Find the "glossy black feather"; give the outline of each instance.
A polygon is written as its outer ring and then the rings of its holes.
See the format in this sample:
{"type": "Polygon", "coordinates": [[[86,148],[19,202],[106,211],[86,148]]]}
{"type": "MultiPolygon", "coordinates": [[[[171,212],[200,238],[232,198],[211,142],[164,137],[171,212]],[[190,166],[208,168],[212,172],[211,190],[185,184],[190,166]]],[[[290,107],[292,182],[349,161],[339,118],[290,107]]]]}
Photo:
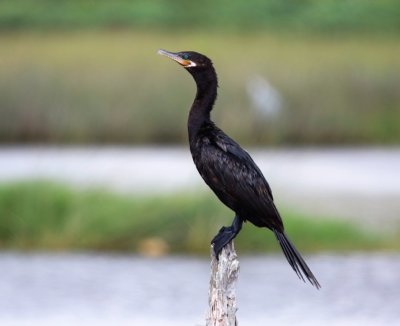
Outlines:
{"type": "Polygon", "coordinates": [[[190,147],[195,164],[201,176],[222,202],[238,214],[243,220],[247,220],[260,227],[266,227],[283,231],[283,224],[278,212],[273,202],[272,193],[268,184],[260,170],[251,158],[249,154],[245,151],[234,141],[225,134],[211,122],[205,122],[198,131],[198,133],[190,147]]]}
{"type": "Polygon", "coordinates": [[[318,289],[321,287],[319,283],[303,259],[300,254],[295,247],[291,242],[284,232],[280,232],[276,230],[273,230],[278,241],[289,263],[300,279],[304,280],[303,274],[308,279],[310,283],[318,289]]]}

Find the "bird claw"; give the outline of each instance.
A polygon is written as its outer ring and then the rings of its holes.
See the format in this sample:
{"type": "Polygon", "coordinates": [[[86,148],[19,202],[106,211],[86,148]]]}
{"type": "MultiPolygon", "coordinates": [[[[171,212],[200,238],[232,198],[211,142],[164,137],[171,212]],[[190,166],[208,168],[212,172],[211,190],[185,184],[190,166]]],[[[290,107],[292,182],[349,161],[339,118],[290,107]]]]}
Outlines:
{"type": "Polygon", "coordinates": [[[226,233],[226,229],[228,229],[228,228],[224,226],[222,227],[221,228],[216,236],[211,240],[211,244],[213,244],[218,241],[218,240],[225,231],[226,233]]]}
{"type": "Polygon", "coordinates": [[[213,239],[210,244],[212,244],[214,253],[218,261],[218,259],[219,255],[223,248],[235,237],[235,233],[233,233],[230,227],[222,227],[219,232],[213,239]]]}

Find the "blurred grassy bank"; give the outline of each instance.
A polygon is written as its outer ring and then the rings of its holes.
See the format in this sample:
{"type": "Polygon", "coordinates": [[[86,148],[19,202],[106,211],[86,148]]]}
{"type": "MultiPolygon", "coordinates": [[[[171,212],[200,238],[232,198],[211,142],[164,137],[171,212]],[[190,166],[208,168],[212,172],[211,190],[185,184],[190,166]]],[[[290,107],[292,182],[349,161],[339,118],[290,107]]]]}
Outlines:
{"type": "MultiPolygon", "coordinates": [[[[0,185],[0,248],[5,249],[40,250],[98,250],[143,252],[147,254],[176,253],[204,254],[209,252],[209,242],[222,225],[230,224],[233,214],[217,201],[212,195],[176,194],[165,196],[139,198],[114,194],[102,191],[78,191],[58,184],[35,182],[0,185]]],[[[363,230],[341,220],[303,216],[281,209],[285,221],[287,233],[300,250],[312,252],[327,250],[334,251],[400,249],[400,239],[394,235],[390,236],[363,230]]],[[[238,250],[242,252],[261,252],[278,250],[279,248],[271,232],[246,224],[236,241],[238,250]]]]}
{"type": "Polygon", "coordinates": [[[186,116],[195,92],[195,86],[190,76],[174,63],[156,55],[158,47],[173,50],[192,49],[204,52],[212,58],[219,74],[220,94],[213,116],[221,127],[241,142],[255,144],[400,144],[400,59],[400,43],[397,35],[346,35],[326,37],[309,34],[250,32],[231,33],[227,32],[193,32],[172,30],[168,31],[120,31],[35,32],[0,32],[0,142],[99,143],[186,143],[186,116]],[[280,114],[273,117],[262,115],[255,109],[245,90],[254,76],[266,78],[281,95],[283,100],[280,114]]]}
{"type": "Polygon", "coordinates": [[[7,29],[24,29],[28,28],[45,29],[107,28],[130,27],[186,28],[225,29],[253,29],[266,28],[274,30],[304,30],[314,32],[368,32],[372,31],[387,32],[395,32],[400,30],[400,3],[395,0],[361,0],[339,1],[334,0],[308,1],[278,0],[254,0],[247,2],[236,0],[225,1],[217,0],[204,0],[200,4],[183,0],[155,0],[151,1],[141,0],[116,0],[112,1],[102,0],[91,1],[83,0],[13,0],[15,1],[0,1],[0,28],[7,29]]]}

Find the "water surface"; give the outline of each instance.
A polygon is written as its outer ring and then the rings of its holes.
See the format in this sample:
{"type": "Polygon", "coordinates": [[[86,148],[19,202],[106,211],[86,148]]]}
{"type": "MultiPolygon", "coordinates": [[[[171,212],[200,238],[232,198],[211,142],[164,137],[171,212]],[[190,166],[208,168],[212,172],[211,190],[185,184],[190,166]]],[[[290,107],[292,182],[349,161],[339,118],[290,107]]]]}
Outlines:
{"type": "MultiPolygon", "coordinates": [[[[209,276],[209,260],[205,258],[169,257],[153,259],[127,255],[81,254],[26,254],[3,251],[0,255],[0,269],[2,273],[0,280],[0,325],[6,326],[33,325],[145,325],[150,326],[171,325],[205,325],[209,276]]],[[[322,285],[322,289],[318,291],[308,284],[301,283],[282,255],[247,257],[240,258],[241,270],[238,286],[238,318],[241,325],[263,326],[272,324],[279,325],[400,325],[400,254],[352,254],[348,255],[320,255],[306,257],[307,261],[322,285]]]]}

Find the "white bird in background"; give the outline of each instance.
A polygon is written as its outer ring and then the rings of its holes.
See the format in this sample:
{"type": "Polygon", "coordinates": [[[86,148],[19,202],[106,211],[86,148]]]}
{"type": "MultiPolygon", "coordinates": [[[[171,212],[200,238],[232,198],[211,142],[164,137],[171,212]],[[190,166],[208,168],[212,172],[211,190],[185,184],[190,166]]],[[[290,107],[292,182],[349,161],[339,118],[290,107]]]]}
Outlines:
{"type": "Polygon", "coordinates": [[[280,93],[274,88],[268,80],[259,75],[256,75],[249,79],[246,86],[247,93],[253,106],[258,114],[270,119],[275,118],[279,115],[282,108],[282,97],[280,93]]]}

